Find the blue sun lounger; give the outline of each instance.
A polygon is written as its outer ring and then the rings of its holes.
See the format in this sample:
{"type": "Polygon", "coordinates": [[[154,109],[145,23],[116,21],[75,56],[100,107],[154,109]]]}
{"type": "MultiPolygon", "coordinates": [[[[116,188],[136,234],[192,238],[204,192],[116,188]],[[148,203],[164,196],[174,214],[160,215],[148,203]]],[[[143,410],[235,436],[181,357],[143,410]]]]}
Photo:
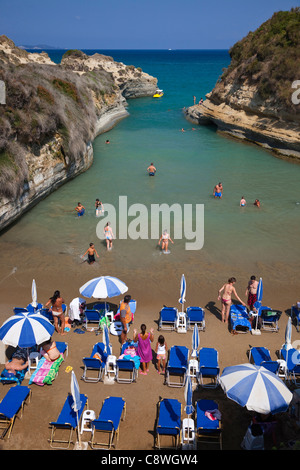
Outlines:
{"type": "Polygon", "coordinates": [[[26,386],[17,385],[10,388],[7,393],[2,400],[0,404],[0,428],[2,432],[1,437],[2,440],[8,432],[8,438],[10,437],[14,423],[19,411],[21,411],[21,417],[22,417],[25,404],[30,401],[31,396],[31,392],[30,388],[26,386]]]}
{"type": "Polygon", "coordinates": [[[188,367],[188,363],[189,351],[187,347],[183,346],[171,346],[169,353],[169,357],[166,369],[166,376],[165,380],[167,385],[171,387],[181,387],[185,385],[185,383],[188,367]],[[179,381],[175,381],[173,377],[179,377],[179,381]]]}
{"type": "Polygon", "coordinates": [[[136,364],[135,360],[122,358],[123,359],[117,359],[116,364],[116,381],[119,383],[129,383],[136,382],[136,381],[138,374],[138,369],[136,368],[136,364]]]}
{"type": "Polygon", "coordinates": [[[217,443],[222,449],[221,434],[221,420],[213,415],[218,412],[218,405],[215,401],[206,399],[201,399],[196,402],[196,434],[198,442],[213,443],[217,443]]]}
{"type": "Polygon", "coordinates": [[[240,305],[232,304],[230,310],[230,320],[232,332],[233,331],[237,333],[247,333],[247,332],[252,330],[251,324],[249,320],[248,311],[247,313],[247,308],[242,305],[240,305]]]}
{"type": "Polygon", "coordinates": [[[197,327],[199,331],[205,331],[205,312],[203,308],[190,306],[191,307],[188,307],[186,311],[187,323],[187,327],[190,331],[191,330],[193,329],[195,324],[197,324],[197,327]]]}
{"type": "Polygon", "coordinates": [[[173,307],[163,307],[160,312],[159,324],[158,329],[161,330],[169,330],[171,331],[176,330],[176,322],[178,313],[178,309],[177,309],[173,307]]]}
{"type": "Polygon", "coordinates": [[[267,348],[263,347],[253,347],[250,349],[249,356],[249,362],[252,359],[255,365],[264,367],[275,374],[278,374],[280,363],[271,359],[270,352],[267,348]]]}
{"type": "Polygon", "coordinates": [[[204,388],[216,388],[219,384],[219,375],[220,371],[218,361],[218,351],[213,348],[206,348],[202,347],[204,348],[200,348],[198,355],[199,361],[199,369],[198,376],[200,384],[204,388]],[[206,378],[210,378],[210,382],[206,382],[206,378]]]}
{"type": "Polygon", "coordinates": [[[82,376],[82,380],[86,382],[91,382],[95,383],[100,381],[102,378],[107,358],[107,354],[104,352],[105,348],[104,343],[98,342],[93,347],[92,353],[91,353],[90,357],[85,357],[82,359],[84,366],[84,371],[82,376]],[[99,355],[102,359],[100,361],[99,355]]]}
{"type": "Polygon", "coordinates": [[[86,395],[80,394],[81,407],[77,414],[72,407],[74,403],[73,397],[70,393],[66,399],[62,409],[58,417],[57,421],[50,422],[49,424],[51,428],[51,434],[49,442],[51,447],[57,449],[66,449],[70,447],[72,440],[73,431],[76,430],[79,425],[81,417],[85,407],[88,406],[88,399],[86,395]],[[67,432],[68,439],[63,439],[63,434],[59,439],[55,437],[58,430],[62,433],[67,432]]]}
{"type": "Polygon", "coordinates": [[[114,441],[115,436],[118,442],[119,436],[119,429],[120,421],[125,419],[126,409],[126,403],[124,399],[120,397],[107,397],[103,402],[101,410],[98,418],[92,421],[92,435],[91,446],[93,449],[106,448],[110,449],[115,446],[114,441]],[[108,434],[108,443],[99,442],[95,440],[97,433],[104,433],[108,434]]]}
{"type": "Polygon", "coordinates": [[[279,330],[279,325],[278,323],[282,313],[281,311],[272,309],[269,307],[265,307],[263,306],[259,308],[259,313],[261,321],[261,329],[268,331],[273,331],[278,332],[279,330]]]}
{"type": "Polygon", "coordinates": [[[286,364],[286,380],[293,383],[298,389],[300,386],[300,353],[298,349],[292,348],[288,349],[282,348],[280,351],[280,358],[284,360],[286,364]]]}
{"type": "Polygon", "coordinates": [[[178,400],[174,399],[164,399],[159,402],[158,416],[158,420],[156,428],[155,441],[155,448],[162,449],[161,436],[167,436],[172,438],[172,446],[166,448],[173,448],[178,449],[180,445],[181,419],[181,413],[182,405],[178,400]]]}
{"type": "Polygon", "coordinates": [[[95,328],[98,329],[100,328],[99,323],[101,319],[101,318],[105,316],[105,312],[100,312],[97,310],[86,309],[84,313],[85,313],[85,320],[84,327],[85,327],[87,331],[93,331],[95,328]]]}

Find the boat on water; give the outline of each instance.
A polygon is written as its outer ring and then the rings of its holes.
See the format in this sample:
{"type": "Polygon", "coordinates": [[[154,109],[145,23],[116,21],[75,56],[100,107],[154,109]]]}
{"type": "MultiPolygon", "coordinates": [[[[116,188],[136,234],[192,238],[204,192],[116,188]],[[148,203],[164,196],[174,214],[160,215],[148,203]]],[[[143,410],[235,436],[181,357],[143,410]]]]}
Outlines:
{"type": "Polygon", "coordinates": [[[153,98],[159,98],[163,96],[164,94],[163,90],[159,89],[158,88],[153,96],[153,98]]]}

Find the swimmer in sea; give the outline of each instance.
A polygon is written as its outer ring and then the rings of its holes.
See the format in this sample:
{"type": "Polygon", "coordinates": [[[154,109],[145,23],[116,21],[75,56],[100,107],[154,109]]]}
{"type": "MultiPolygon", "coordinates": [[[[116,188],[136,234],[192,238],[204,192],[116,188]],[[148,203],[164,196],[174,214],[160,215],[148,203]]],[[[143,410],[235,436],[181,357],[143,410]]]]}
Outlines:
{"type": "Polygon", "coordinates": [[[154,176],[157,170],[156,169],[153,163],[151,163],[147,169],[149,176],[154,176]]]}
{"type": "Polygon", "coordinates": [[[260,205],[260,202],[257,198],[254,203],[254,205],[258,207],[259,209],[260,205]]]}
{"type": "Polygon", "coordinates": [[[84,258],[85,255],[88,254],[88,262],[89,264],[93,264],[95,261],[95,253],[98,258],[99,258],[99,256],[97,252],[93,243],[90,243],[89,247],[82,257],[80,258],[84,258]]]}
{"type": "Polygon", "coordinates": [[[95,205],[96,211],[96,217],[97,217],[101,216],[104,211],[104,209],[103,205],[101,201],[98,200],[100,199],[96,199],[95,205]]]}
{"type": "Polygon", "coordinates": [[[173,245],[174,243],[172,239],[171,239],[169,234],[168,234],[167,230],[164,230],[160,239],[158,243],[159,246],[162,240],[162,247],[161,245],[162,251],[164,251],[166,254],[168,251],[168,244],[170,240],[173,245]]]}
{"type": "Polygon", "coordinates": [[[243,207],[246,205],[246,199],[245,201],[244,197],[243,195],[240,201],[240,206],[243,207]]]}
{"type": "Polygon", "coordinates": [[[219,182],[214,188],[214,198],[218,198],[221,199],[223,194],[223,187],[221,182],[219,182]]]}
{"type": "Polygon", "coordinates": [[[79,201],[78,204],[76,208],[75,209],[77,212],[78,217],[83,216],[85,212],[85,208],[79,201]]]}
{"type": "Polygon", "coordinates": [[[236,281],[236,278],[232,277],[230,278],[229,278],[227,284],[226,282],[218,292],[218,300],[221,300],[222,306],[222,312],[221,310],[222,318],[222,322],[228,323],[228,320],[230,311],[231,303],[232,303],[231,299],[232,293],[242,305],[246,306],[244,302],[239,298],[235,289],[234,285],[236,281]],[[221,296],[221,292],[223,292],[222,298],[221,296]]]}
{"type": "Polygon", "coordinates": [[[111,250],[112,248],[112,242],[114,237],[112,229],[110,226],[110,222],[107,222],[107,223],[104,229],[104,234],[106,239],[107,249],[107,250],[111,250]]]}

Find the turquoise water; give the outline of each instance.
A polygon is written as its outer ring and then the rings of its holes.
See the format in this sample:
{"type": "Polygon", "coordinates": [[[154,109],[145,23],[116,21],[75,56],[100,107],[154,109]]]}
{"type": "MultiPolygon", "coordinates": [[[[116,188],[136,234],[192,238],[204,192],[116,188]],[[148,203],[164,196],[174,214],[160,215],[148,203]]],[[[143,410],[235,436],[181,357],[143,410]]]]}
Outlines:
{"type": "MultiPolygon", "coordinates": [[[[95,218],[94,203],[97,197],[105,204],[112,204],[118,209],[120,195],[128,196],[128,205],[140,203],[149,209],[153,203],[181,204],[204,204],[204,248],[199,251],[185,251],[185,240],[176,239],[168,262],[185,262],[189,265],[223,263],[231,265],[243,264],[250,269],[259,263],[266,264],[277,262],[297,268],[300,253],[299,232],[300,210],[300,199],[298,187],[300,175],[300,165],[278,159],[258,147],[233,140],[218,134],[213,127],[194,127],[184,117],[182,109],[192,105],[194,94],[197,101],[213,88],[224,67],[230,63],[227,51],[100,51],[128,65],[140,66],[145,72],[158,77],[158,85],[165,93],[162,99],[144,98],[128,101],[129,117],[123,120],[110,132],[97,137],[94,142],[94,162],[91,169],[65,185],[36,206],[5,234],[1,238],[29,247],[40,247],[50,253],[67,253],[77,264],[90,241],[94,241],[99,252],[105,253],[105,243],[97,239],[96,227],[99,220],[95,218]],[[215,200],[212,195],[214,186],[219,180],[223,183],[224,195],[222,200],[215,200]],[[73,210],[80,200],[87,210],[84,217],[78,219],[73,210]],[[157,168],[157,175],[151,179],[146,173],[146,168],[152,161],[157,168]],[[243,195],[248,203],[245,208],[239,208],[239,201],[243,195]],[[257,197],[261,202],[261,209],[254,207],[253,202],[257,197]],[[104,144],[108,138],[111,145],[104,144]]],[[[161,259],[156,240],[128,240],[115,240],[113,254],[108,263],[128,263],[133,271],[142,265],[154,270],[161,259]]],[[[60,62],[61,52],[48,51],[53,60],[60,62]]],[[[112,226],[116,234],[118,227],[112,226]]]]}

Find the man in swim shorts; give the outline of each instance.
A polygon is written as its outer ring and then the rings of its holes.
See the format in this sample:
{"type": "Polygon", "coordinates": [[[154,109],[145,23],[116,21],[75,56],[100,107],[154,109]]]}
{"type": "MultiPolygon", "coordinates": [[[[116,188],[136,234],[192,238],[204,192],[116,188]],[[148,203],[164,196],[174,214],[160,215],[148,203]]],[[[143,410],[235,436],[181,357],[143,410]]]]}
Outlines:
{"type": "Polygon", "coordinates": [[[257,295],[258,281],[257,281],[255,276],[251,276],[250,280],[247,287],[245,295],[247,296],[248,294],[248,302],[247,302],[250,309],[251,310],[253,310],[253,306],[257,299],[257,295]]]}
{"type": "Polygon", "coordinates": [[[85,212],[85,208],[79,201],[78,204],[76,208],[75,209],[77,212],[78,217],[83,216],[85,212]]]}
{"type": "Polygon", "coordinates": [[[223,191],[223,187],[221,182],[219,182],[214,188],[214,198],[218,198],[221,199],[222,197],[223,191]]]}
{"type": "Polygon", "coordinates": [[[154,176],[156,172],[156,169],[153,163],[151,163],[149,167],[147,169],[149,176],[154,176]]]}
{"type": "Polygon", "coordinates": [[[83,259],[85,255],[88,254],[88,262],[89,264],[93,264],[95,261],[95,253],[98,258],[99,258],[99,256],[97,252],[93,243],[90,243],[89,247],[82,257],[83,259]]]}
{"type": "Polygon", "coordinates": [[[239,298],[236,291],[234,287],[235,281],[236,283],[236,278],[232,277],[230,278],[229,278],[227,284],[226,282],[218,292],[218,300],[221,300],[222,308],[221,315],[222,313],[222,322],[227,323],[228,323],[228,320],[230,311],[231,303],[232,303],[231,299],[232,293],[242,305],[246,306],[244,302],[239,298]],[[222,297],[221,296],[221,292],[223,292],[222,297]]]}

